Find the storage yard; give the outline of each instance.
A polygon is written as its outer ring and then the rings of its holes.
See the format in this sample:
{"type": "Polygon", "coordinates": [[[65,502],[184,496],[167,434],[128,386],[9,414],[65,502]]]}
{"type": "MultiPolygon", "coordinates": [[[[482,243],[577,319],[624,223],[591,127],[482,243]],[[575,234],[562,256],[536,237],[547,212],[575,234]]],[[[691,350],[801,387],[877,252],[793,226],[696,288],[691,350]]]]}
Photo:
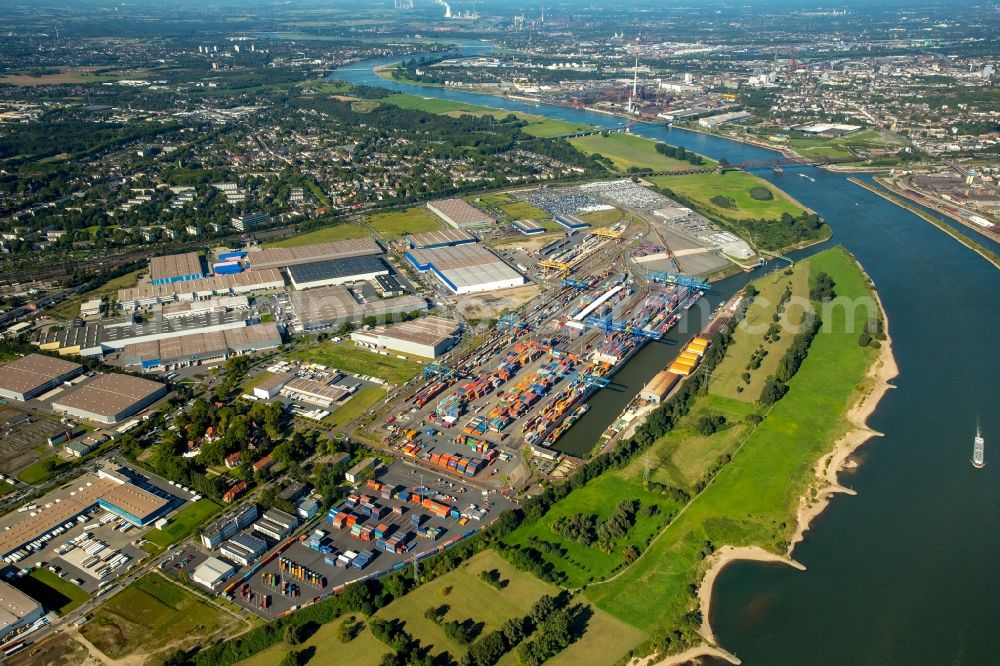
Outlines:
{"type": "MultiPolygon", "coordinates": [[[[460,481],[434,475],[399,461],[379,474],[377,478],[360,484],[356,491],[313,524],[299,536],[275,538],[256,527],[264,516],[240,529],[240,534],[250,533],[266,542],[269,548],[267,554],[250,565],[242,565],[216,550],[213,555],[235,565],[236,573],[217,589],[238,603],[266,618],[274,618],[297,606],[340,591],[344,585],[368,577],[381,575],[406,567],[461,540],[486,526],[512,504],[498,493],[481,491],[460,481]]],[[[210,557],[199,550],[194,559],[188,560],[184,568],[194,570],[210,557]]],[[[173,565],[164,567],[169,574],[173,565]]]]}

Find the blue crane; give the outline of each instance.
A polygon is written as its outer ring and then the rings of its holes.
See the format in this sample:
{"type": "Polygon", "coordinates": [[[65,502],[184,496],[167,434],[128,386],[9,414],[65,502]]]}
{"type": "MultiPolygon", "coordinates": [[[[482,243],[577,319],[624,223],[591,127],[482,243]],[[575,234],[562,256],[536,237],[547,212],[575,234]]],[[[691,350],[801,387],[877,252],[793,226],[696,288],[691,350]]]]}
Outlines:
{"type": "Polygon", "coordinates": [[[578,381],[590,386],[595,386],[603,388],[610,384],[610,380],[606,378],[591,374],[582,374],[576,371],[570,371],[564,376],[567,378],[578,381]]]}
{"type": "Polygon", "coordinates": [[[528,328],[528,323],[522,320],[518,314],[513,312],[503,315],[498,319],[497,330],[501,332],[511,330],[515,330],[519,328],[528,328]]]}
{"type": "Polygon", "coordinates": [[[449,379],[459,378],[464,375],[462,372],[454,368],[445,366],[435,363],[431,363],[424,366],[423,371],[424,378],[435,374],[436,375],[449,379]]]}
{"type": "Polygon", "coordinates": [[[706,282],[690,276],[679,274],[660,272],[650,273],[648,277],[651,281],[677,285],[690,288],[706,291],[710,290],[710,285],[706,282]]]}
{"type": "Polygon", "coordinates": [[[588,289],[590,285],[586,282],[570,278],[566,278],[562,280],[562,286],[567,286],[572,287],[578,289],[588,289]]]}

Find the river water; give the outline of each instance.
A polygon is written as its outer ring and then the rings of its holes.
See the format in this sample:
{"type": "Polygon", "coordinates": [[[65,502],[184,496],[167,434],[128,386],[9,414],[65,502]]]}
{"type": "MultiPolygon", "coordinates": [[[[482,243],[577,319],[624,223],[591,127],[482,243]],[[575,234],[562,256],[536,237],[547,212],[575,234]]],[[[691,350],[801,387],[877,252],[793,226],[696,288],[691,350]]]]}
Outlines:
{"type": "MultiPolygon", "coordinates": [[[[859,468],[841,477],[859,495],[835,499],[794,553],[808,571],[753,563],[736,563],[718,578],[711,620],[721,644],[750,665],[979,665],[1000,663],[1000,565],[1000,458],[990,454],[1000,446],[1000,273],[983,259],[919,217],[849,182],[845,175],[807,166],[759,174],[823,216],[834,232],[832,243],[842,244],[858,258],[876,284],[886,310],[900,375],[868,423],[884,434],[858,452],[859,468]],[[977,421],[987,441],[987,468],[974,471],[969,462],[977,421]]],[[[591,410],[559,443],[567,451],[586,451],[627,402],[676,352],[678,342],[696,333],[695,326],[646,347],[615,378],[615,385],[591,398],[591,410]]],[[[393,59],[358,64],[332,73],[331,77],[426,96],[494,107],[611,128],[623,125],[622,119],[587,111],[383,80],[371,68],[393,59]]],[[[681,129],[639,124],[632,132],[734,163],[778,157],[771,151],[681,129]]],[[[706,301],[713,307],[743,286],[750,276],[740,275],[715,284],[706,301]]],[[[1000,245],[976,236],[976,240],[1000,252],[1000,245]]],[[[828,246],[830,242],[797,254],[801,257],[828,246]]]]}

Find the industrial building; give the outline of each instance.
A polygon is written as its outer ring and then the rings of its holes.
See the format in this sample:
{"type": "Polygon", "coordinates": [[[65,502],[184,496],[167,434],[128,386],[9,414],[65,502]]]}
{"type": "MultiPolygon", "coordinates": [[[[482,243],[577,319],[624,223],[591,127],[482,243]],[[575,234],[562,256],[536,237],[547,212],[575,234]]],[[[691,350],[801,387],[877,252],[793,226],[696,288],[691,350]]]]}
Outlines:
{"type": "Polygon", "coordinates": [[[52,404],[52,410],[76,417],[108,424],[114,424],[140,411],[166,395],[168,391],[164,384],[146,379],[120,374],[102,374],[94,377],[68,390],[56,398],[52,404]]]}
{"type": "Polygon", "coordinates": [[[42,394],[82,373],[83,367],[76,363],[39,354],[31,353],[0,366],[0,396],[7,399],[23,402],[42,394]]]}
{"type": "Polygon", "coordinates": [[[280,394],[291,399],[316,405],[328,409],[354,392],[356,386],[347,387],[334,385],[329,381],[321,381],[300,377],[294,377],[284,384],[280,390],[280,394]]]}
{"type": "Polygon", "coordinates": [[[4,581],[0,579],[0,641],[5,641],[14,634],[29,626],[44,616],[45,612],[40,604],[31,597],[4,581]]]}
{"type": "Polygon", "coordinates": [[[439,356],[452,347],[460,337],[460,325],[453,320],[433,316],[395,324],[375,326],[367,330],[353,331],[350,338],[358,345],[380,350],[386,350],[433,359],[439,356]]]}
{"type": "Polygon", "coordinates": [[[426,249],[458,245],[478,242],[476,238],[467,232],[460,229],[446,229],[409,235],[406,239],[409,248],[426,249]]]}
{"type": "Polygon", "coordinates": [[[213,591],[217,590],[230,577],[236,572],[235,567],[215,557],[209,557],[196,568],[192,575],[192,580],[204,586],[213,591]]]}
{"type": "Polygon", "coordinates": [[[679,376],[664,369],[656,375],[640,392],[639,397],[652,403],[658,404],[663,400],[679,379],[679,376]]]}
{"type": "Polygon", "coordinates": [[[433,201],[426,204],[428,209],[454,228],[461,229],[484,227],[488,227],[495,224],[495,219],[491,216],[478,209],[461,199],[447,199],[433,201]]]}
{"type": "Polygon", "coordinates": [[[278,395],[284,386],[296,376],[289,372],[279,372],[271,375],[256,384],[253,389],[253,394],[256,398],[265,400],[273,398],[278,395]]]}
{"type": "Polygon", "coordinates": [[[254,524],[253,529],[258,532],[275,540],[282,540],[292,533],[299,523],[296,517],[277,509],[270,509],[254,524]]]}
{"type": "Polygon", "coordinates": [[[364,281],[374,280],[378,275],[388,275],[389,268],[382,258],[376,255],[360,256],[295,265],[288,268],[289,277],[294,288],[299,290],[364,281]]]}
{"type": "Polygon", "coordinates": [[[540,234],[545,232],[545,228],[535,222],[535,221],[528,219],[527,219],[513,221],[513,225],[515,229],[524,235],[533,235],[540,234]]]}
{"type": "Polygon", "coordinates": [[[383,248],[372,238],[352,239],[287,248],[277,248],[259,249],[248,252],[246,259],[249,267],[255,271],[270,268],[285,268],[296,265],[361,256],[383,254],[383,248]]]}
{"type": "Polygon", "coordinates": [[[251,503],[226,514],[210,527],[203,531],[201,535],[202,544],[207,548],[212,549],[218,548],[222,543],[243,529],[251,525],[258,517],[258,509],[256,505],[251,503]]]}
{"type": "Polygon", "coordinates": [[[284,289],[285,285],[284,280],[277,269],[265,269],[228,275],[218,275],[195,280],[156,285],[143,284],[133,288],[120,289],[117,296],[118,304],[127,312],[160,304],[178,301],[190,301],[206,299],[215,296],[225,296],[263,292],[284,289]]]}
{"type": "Polygon", "coordinates": [[[191,335],[161,340],[153,340],[125,345],[120,358],[124,364],[149,369],[173,369],[189,366],[224,362],[228,357],[277,347],[282,344],[281,331],[275,323],[266,323],[219,331],[191,335]]]}
{"type": "Polygon", "coordinates": [[[377,292],[384,298],[390,298],[404,294],[405,290],[403,286],[395,276],[391,275],[379,275],[375,277],[374,285],[377,292]]]}
{"type": "Polygon", "coordinates": [[[159,256],[150,258],[150,280],[153,285],[158,285],[200,279],[206,276],[201,257],[195,253],[191,252],[182,254],[159,256]]]}
{"type": "Polygon", "coordinates": [[[159,309],[162,317],[179,317],[208,312],[215,312],[233,310],[249,310],[249,297],[242,296],[231,296],[213,297],[203,300],[166,303],[159,309]]]}
{"type": "Polygon", "coordinates": [[[374,470],[379,462],[374,458],[366,458],[364,459],[345,472],[345,479],[351,483],[356,483],[367,470],[374,470]]]}
{"type": "Polygon", "coordinates": [[[452,293],[461,294],[500,290],[520,286],[525,283],[524,277],[488,249],[478,244],[469,244],[429,249],[410,249],[404,255],[419,272],[432,271],[452,293]]]}
{"type": "Polygon", "coordinates": [[[222,557],[247,567],[267,552],[267,545],[265,541],[249,534],[237,534],[219,547],[219,552],[222,557]]]}
{"type": "Polygon", "coordinates": [[[363,302],[361,298],[354,296],[348,288],[338,285],[302,291],[292,291],[289,296],[293,309],[304,330],[309,331],[339,326],[344,323],[361,321],[367,317],[384,317],[400,313],[422,312],[427,310],[427,302],[422,298],[410,295],[392,299],[363,302]]]}
{"type": "Polygon", "coordinates": [[[17,522],[6,524],[0,534],[0,556],[13,561],[9,556],[16,552],[24,546],[99,506],[124,518],[135,525],[141,526],[149,524],[170,508],[172,501],[135,485],[123,471],[100,469],[97,474],[88,473],[70,482],[72,490],[58,501],[49,502],[27,514],[12,513],[17,522]]]}
{"type": "Polygon", "coordinates": [[[99,298],[85,301],[80,305],[80,317],[95,317],[100,315],[104,309],[104,302],[99,298]]]}
{"type": "Polygon", "coordinates": [[[572,214],[559,214],[554,216],[553,220],[558,224],[566,229],[572,234],[590,227],[590,224],[572,214]]]}

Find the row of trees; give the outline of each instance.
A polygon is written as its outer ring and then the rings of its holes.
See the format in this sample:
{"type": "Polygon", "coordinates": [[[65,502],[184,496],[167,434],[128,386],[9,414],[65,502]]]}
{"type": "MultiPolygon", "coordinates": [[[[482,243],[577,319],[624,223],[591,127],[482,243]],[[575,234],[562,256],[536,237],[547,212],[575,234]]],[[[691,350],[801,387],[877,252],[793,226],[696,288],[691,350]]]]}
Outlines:
{"type": "Polygon", "coordinates": [[[687,151],[683,146],[674,146],[669,144],[656,142],[656,151],[661,154],[674,159],[682,161],[686,161],[696,166],[701,166],[705,164],[705,160],[699,154],[687,151]]]}

